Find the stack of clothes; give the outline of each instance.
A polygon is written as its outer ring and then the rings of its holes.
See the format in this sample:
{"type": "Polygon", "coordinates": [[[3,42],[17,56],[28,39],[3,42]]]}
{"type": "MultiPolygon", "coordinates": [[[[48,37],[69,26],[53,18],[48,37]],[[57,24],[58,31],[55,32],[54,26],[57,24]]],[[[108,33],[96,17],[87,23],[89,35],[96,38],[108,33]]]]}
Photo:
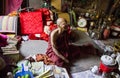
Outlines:
{"type": "Polygon", "coordinates": [[[11,38],[13,37],[6,37],[6,42],[5,40],[6,43],[7,44],[1,47],[3,54],[3,55],[10,54],[14,54],[19,53],[18,46],[17,46],[20,40],[20,38],[16,37],[11,38]]]}
{"type": "Polygon", "coordinates": [[[20,74],[21,72],[22,74],[23,70],[23,67],[25,71],[23,72],[29,72],[31,73],[29,74],[28,74],[30,78],[33,78],[34,75],[34,78],[70,78],[68,73],[66,69],[62,67],[57,67],[59,66],[55,65],[54,64],[50,58],[47,58],[49,57],[43,54],[37,54],[35,55],[29,56],[24,59],[20,61],[18,61],[16,65],[17,65],[17,68],[13,70],[15,72],[12,73],[14,78],[18,78],[18,76],[21,77],[20,74]]]}

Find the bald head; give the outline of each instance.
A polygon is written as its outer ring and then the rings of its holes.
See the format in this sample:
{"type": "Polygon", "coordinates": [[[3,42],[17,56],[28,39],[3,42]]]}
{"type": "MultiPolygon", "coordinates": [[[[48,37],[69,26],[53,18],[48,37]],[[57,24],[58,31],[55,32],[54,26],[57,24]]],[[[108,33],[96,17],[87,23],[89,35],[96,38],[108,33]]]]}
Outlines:
{"type": "Polygon", "coordinates": [[[57,25],[59,26],[68,24],[67,23],[67,21],[63,18],[58,18],[57,21],[57,25]]]}

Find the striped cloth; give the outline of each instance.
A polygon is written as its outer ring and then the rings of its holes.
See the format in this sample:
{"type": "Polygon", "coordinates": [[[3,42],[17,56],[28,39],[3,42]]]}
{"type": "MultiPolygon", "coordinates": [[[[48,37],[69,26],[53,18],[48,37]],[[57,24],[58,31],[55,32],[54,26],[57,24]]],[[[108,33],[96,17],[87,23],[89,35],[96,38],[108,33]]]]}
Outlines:
{"type": "Polygon", "coordinates": [[[0,32],[5,33],[15,33],[16,32],[17,22],[17,16],[0,16],[0,32]]]}

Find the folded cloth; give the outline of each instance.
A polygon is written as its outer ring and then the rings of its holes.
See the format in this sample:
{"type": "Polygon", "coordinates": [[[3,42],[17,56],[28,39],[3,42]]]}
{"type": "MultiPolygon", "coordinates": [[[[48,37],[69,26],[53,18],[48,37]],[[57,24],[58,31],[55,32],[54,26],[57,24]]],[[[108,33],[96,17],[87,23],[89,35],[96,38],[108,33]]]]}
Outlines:
{"type": "Polygon", "coordinates": [[[16,51],[17,49],[15,45],[8,45],[4,47],[1,47],[2,51],[16,51]]]}
{"type": "Polygon", "coordinates": [[[43,62],[47,65],[51,65],[52,64],[53,65],[54,64],[52,60],[53,59],[50,59],[47,55],[43,54],[38,54],[36,55],[36,59],[39,63],[39,61],[45,61],[43,62]]]}
{"type": "Polygon", "coordinates": [[[3,47],[1,47],[3,54],[12,54],[19,53],[18,48],[17,50],[17,45],[20,40],[20,36],[19,38],[18,36],[13,38],[9,37],[8,36],[7,43],[9,44],[3,47]]]}
{"type": "Polygon", "coordinates": [[[7,51],[9,52],[4,52],[3,55],[14,54],[18,54],[20,52],[18,51],[7,51]]]}
{"type": "Polygon", "coordinates": [[[14,45],[8,45],[4,47],[1,47],[3,54],[3,55],[10,54],[14,54],[19,53],[19,50],[16,49],[18,48],[14,45]]]}
{"type": "Polygon", "coordinates": [[[15,45],[8,45],[4,47],[1,47],[3,54],[14,54],[19,53],[19,52],[16,47],[15,45]]]}
{"type": "Polygon", "coordinates": [[[18,39],[14,37],[15,38],[10,37],[9,36],[7,40],[8,44],[11,44],[16,45],[18,43],[18,39]]]}
{"type": "Polygon", "coordinates": [[[50,65],[54,65],[53,60],[52,62],[52,58],[51,60],[47,55],[43,54],[36,54],[36,55],[28,57],[27,60],[31,61],[29,62],[33,62],[37,61],[38,62],[43,61],[45,63],[43,64],[50,65]]]}

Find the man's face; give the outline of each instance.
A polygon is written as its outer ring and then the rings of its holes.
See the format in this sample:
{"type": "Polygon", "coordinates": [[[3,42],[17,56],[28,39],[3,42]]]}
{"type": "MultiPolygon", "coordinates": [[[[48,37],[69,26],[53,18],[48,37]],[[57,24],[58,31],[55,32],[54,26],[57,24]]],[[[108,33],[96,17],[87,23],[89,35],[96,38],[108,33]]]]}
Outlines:
{"type": "Polygon", "coordinates": [[[60,27],[64,29],[67,29],[68,27],[65,21],[63,21],[62,23],[61,21],[60,27]]]}

